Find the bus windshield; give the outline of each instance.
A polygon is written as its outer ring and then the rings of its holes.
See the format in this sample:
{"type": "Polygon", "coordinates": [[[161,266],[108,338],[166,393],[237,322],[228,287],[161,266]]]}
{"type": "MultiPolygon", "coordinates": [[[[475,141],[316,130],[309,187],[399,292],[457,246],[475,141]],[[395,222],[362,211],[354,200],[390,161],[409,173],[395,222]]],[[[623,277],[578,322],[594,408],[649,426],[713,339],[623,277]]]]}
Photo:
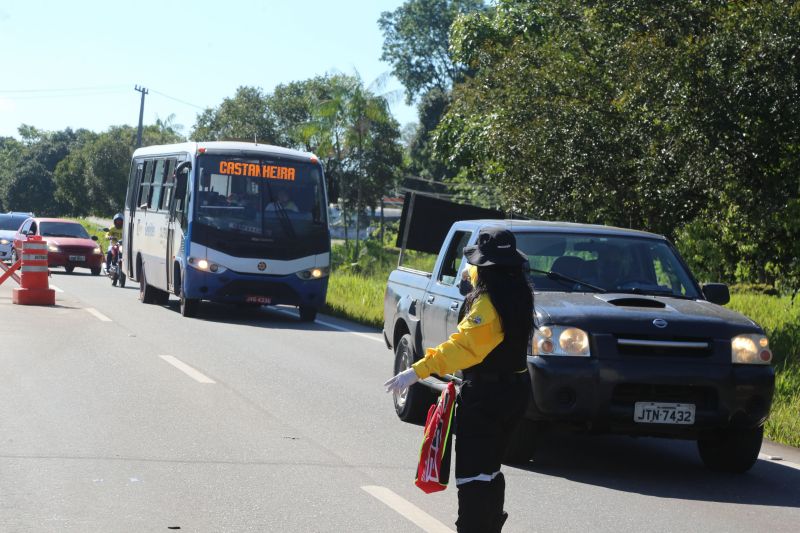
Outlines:
{"type": "Polygon", "coordinates": [[[302,238],[319,232],[320,227],[326,227],[327,221],[321,168],[315,164],[276,158],[245,158],[220,155],[202,155],[198,159],[194,220],[214,230],[272,241],[277,240],[302,238]]]}

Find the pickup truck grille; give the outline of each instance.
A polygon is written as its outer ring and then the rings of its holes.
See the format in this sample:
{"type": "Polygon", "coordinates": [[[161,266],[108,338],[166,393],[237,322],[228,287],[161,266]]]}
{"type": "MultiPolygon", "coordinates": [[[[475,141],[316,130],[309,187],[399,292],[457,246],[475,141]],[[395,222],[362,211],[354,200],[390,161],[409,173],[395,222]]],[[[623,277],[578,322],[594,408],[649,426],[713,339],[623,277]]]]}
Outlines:
{"type": "Polygon", "coordinates": [[[624,383],[615,386],[612,395],[612,403],[619,405],[632,406],[636,402],[665,402],[694,404],[699,409],[716,409],[718,402],[717,392],[712,388],[700,386],[684,385],[666,385],[644,384],[624,383]]]}
{"type": "Polygon", "coordinates": [[[626,335],[617,337],[617,347],[619,355],[630,356],[689,357],[695,358],[702,357],[710,357],[713,353],[713,344],[710,339],[694,338],[656,338],[626,335]]]}

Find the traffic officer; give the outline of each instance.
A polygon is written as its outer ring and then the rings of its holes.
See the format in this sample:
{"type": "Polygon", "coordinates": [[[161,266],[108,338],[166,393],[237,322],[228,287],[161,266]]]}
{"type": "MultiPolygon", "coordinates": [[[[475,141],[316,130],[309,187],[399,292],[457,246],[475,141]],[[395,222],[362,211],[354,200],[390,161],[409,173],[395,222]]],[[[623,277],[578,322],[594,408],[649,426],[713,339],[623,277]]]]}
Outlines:
{"type": "Polygon", "coordinates": [[[463,251],[468,262],[478,268],[473,290],[465,298],[466,315],[459,324],[457,332],[437,347],[428,349],[423,359],[384,383],[388,391],[399,392],[432,374],[444,375],[462,369],[464,382],[461,388],[456,415],[456,479],[459,506],[456,524],[458,532],[500,532],[508,514],[503,510],[505,483],[500,467],[510,436],[522,417],[530,399],[530,378],[526,366],[527,347],[533,326],[533,295],[527,279],[528,256],[517,249],[514,234],[502,227],[488,227],[480,231],[477,245],[466,247],[463,251]]]}

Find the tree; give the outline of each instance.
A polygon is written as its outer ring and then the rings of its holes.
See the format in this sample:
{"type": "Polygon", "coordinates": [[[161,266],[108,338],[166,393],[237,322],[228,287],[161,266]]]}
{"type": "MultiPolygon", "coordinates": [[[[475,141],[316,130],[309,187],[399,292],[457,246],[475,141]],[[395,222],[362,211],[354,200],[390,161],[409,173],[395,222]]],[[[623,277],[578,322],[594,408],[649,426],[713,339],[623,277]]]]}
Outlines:
{"type": "Polygon", "coordinates": [[[451,59],[449,51],[449,33],[451,25],[458,15],[483,9],[483,0],[408,0],[394,11],[382,12],[378,24],[384,35],[383,51],[381,59],[392,64],[392,72],[406,88],[406,98],[409,105],[418,96],[433,88],[447,92],[453,80],[458,79],[462,72],[461,67],[451,59]]]}
{"type": "Polygon", "coordinates": [[[249,142],[255,141],[266,144],[277,144],[280,140],[276,130],[275,119],[268,107],[266,95],[258,88],[241,86],[237,89],[235,95],[231,98],[225,98],[217,108],[208,108],[197,116],[197,121],[190,135],[191,139],[198,141],[234,140],[249,142]]]}
{"type": "MultiPolygon", "coordinates": [[[[795,210],[800,169],[800,131],[795,127],[800,113],[797,91],[800,66],[794,59],[800,46],[800,7],[792,1],[702,2],[683,0],[666,4],[642,0],[582,2],[575,0],[543,0],[539,2],[500,0],[492,9],[458,18],[451,32],[454,60],[467,66],[471,75],[455,86],[452,101],[435,135],[438,153],[461,169],[457,181],[484,191],[495,205],[517,206],[533,216],[629,226],[671,235],[685,235],[680,228],[715,227],[719,257],[731,262],[725,270],[739,280],[791,279],[797,262],[800,225],[787,222],[784,214],[795,210]]],[[[708,232],[694,232],[694,237],[708,239],[708,232]]]]}

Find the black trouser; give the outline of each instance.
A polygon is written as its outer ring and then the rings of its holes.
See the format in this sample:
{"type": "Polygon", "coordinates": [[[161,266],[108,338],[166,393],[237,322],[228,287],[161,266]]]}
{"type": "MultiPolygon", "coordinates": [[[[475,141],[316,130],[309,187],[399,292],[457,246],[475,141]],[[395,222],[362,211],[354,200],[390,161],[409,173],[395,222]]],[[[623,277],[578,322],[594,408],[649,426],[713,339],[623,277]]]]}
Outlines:
{"type": "Polygon", "coordinates": [[[507,515],[503,510],[505,483],[500,467],[511,435],[516,428],[527,407],[531,392],[529,375],[526,371],[523,375],[499,375],[500,379],[481,379],[477,377],[465,382],[461,389],[456,418],[456,478],[459,506],[456,524],[458,532],[473,532],[477,533],[500,532],[507,515]]]}

